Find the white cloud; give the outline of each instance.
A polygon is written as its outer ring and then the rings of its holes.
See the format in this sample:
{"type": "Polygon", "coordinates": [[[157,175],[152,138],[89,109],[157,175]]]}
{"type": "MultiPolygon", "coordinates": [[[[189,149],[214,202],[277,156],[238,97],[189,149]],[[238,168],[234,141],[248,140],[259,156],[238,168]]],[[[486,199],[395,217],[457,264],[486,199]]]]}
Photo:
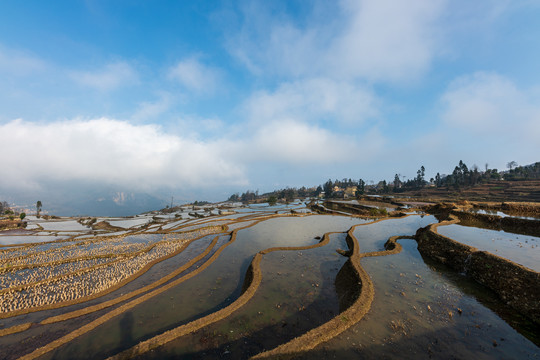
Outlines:
{"type": "Polygon", "coordinates": [[[245,22],[239,33],[229,39],[228,50],[249,68],[260,74],[265,73],[302,77],[321,76],[345,79],[355,78],[366,79],[373,81],[400,81],[413,79],[427,70],[438,51],[439,37],[437,22],[444,13],[445,0],[428,1],[416,0],[404,2],[398,2],[387,0],[365,0],[361,1],[341,1],[338,8],[317,16],[310,14],[304,28],[277,17],[273,18],[268,15],[266,9],[251,6],[245,10],[245,22]]]}
{"type": "MultiPolygon", "coordinates": [[[[386,142],[376,129],[372,129],[359,136],[353,134],[349,135],[340,134],[318,126],[291,119],[272,121],[258,127],[251,132],[247,131],[243,136],[245,140],[238,142],[233,146],[228,147],[231,151],[230,156],[246,164],[266,164],[270,166],[294,165],[304,168],[311,168],[328,165],[332,166],[363,163],[368,159],[378,154],[384,147],[386,142]]],[[[293,173],[299,170],[294,168],[293,173]]]]}
{"type": "Polygon", "coordinates": [[[402,80],[417,76],[429,68],[432,59],[436,53],[437,25],[438,18],[443,14],[444,2],[440,0],[430,1],[416,0],[404,2],[398,2],[389,0],[356,1],[348,0],[342,2],[343,12],[350,15],[344,30],[337,39],[328,53],[337,55],[330,55],[327,61],[338,72],[344,76],[358,76],[374,80],[402,80]]]}
{"type": "Polygon", "coordinates": [[[404,163],[409,170],[414,165],[410,159],[425,159],[421,161],[432,177],[436,172],[447,173],[462,159],[469,166],[475,164],[482,168],[486,162],[492,168],[505,169],[505,164],[509,161],[516,160],[522,164],[529,164],[537,161],[540,153],[540,94],[534,89],[521,88],[508,78],[495,73],[479,72],[461,77],[452,82],[439,101],[439,115],[433,129],[427,133],[418,132],[417,136],[407,140],[399,147],[408,149],[406,153],[389,148],[396,153],[396,158],[404,163]],[[425,155],[428,150],[429,156],[425,155]]]}
{"type": "Polygon", "coordinates": [[[276,120],[293,118],[300,120],[313,122],[322,119],[330,119],[330,121],[350,125],[363,123],[367,120],[378,115],[378,99],[368,88],[343,81],[334,81],[329,79],[317,78],[281,84],[277,90],[272,93],[261,91],[256,93],[247,100],[245,106],[250,120],[257,123],[276,120]]]}
{"type": "Polygon", "coordinates": [[[91,71],[71,71],[69,74],[74,81],[84,86],[90,87],[102,91],[107,91],[115,89],[119,87],[135,84],[139,81],[138,75],[135,69],[129,64],[125,62],[116,62],[104,66],[104,68],[91,71]]]}
{"type": "Polygon", "coordinates": [[[205,188],[216,185],[241,184],[245,182],[244,168],[221,156],[221,144],[217,142],[203,142],[164,133],[157,125],[133,125],[122,121],[103,118],[91,120],[76,120],[43,124],[15,120],[0,126],[0,152],[14,155],[5,157],[2,163],[3,169],[8,169],[0,179],[0,185],[13,187],[38,186],[43,181],[87,181],[105,184],[119,185],[126,189],[153,190],[159,187],[186,188],[205,188]]]}
{"type": "Polygon", "coordinates": [[[461,77],[453,82],[447,91],[442,97],[443,113],[442,118],[448,127],[453,128],[483,136],[495,136],[502,139],[513,139],[517,141],[533,141],[537,144],[540,137],[540,98],[531,91],[519,88],[510,80],[497,74],[481,72],[461,77]]]}
{"type": "Polygon", "coordinates": [[[255,155],[255,160],[259,160],[284,163],[302,163],[321,164],[336,162],[343,162],[349,159],[350,154],[354,148],[353,142],[338,136],[324,129],[298,122],[292,121],[277,121],[269,124],[259,129],[253,140],[253,149],[249,156],[255,155]]]}
{"type": "Polygon", "coordinates": [[[0,46],[0,73],[3,73],[7,75],[17,75],[21,76],[33,74],[36,72],[42,71],[47,68],[47,64],[43,60],[18,50],[9,49],[1,45],[0,46]]]}
{"type": "Polygon", "coordinates": [[[224,139],[224,132],[228,131],[225,122],[218,118],[206,118],[193,115],[179,115],[176,119],[169,124],[168,128],[176,133],[180,133],[189,138],[194,139],[224,139]]]}
{"type": "Polygon", "coordinates": [[[218,70],[212,67],[203,64],[195,57],[190,57],[179,62],[169,70],[169,77],[174,80],[178,81],[182,86],[191,91],[200,94],[211,94],[216,90],[219,83],[220,74],[218,70]]]}
{"type": "Polygon", "coordinates": [[[168,93],[162,92],[158,100],[154,101],[147,101],[141,102],[134,113],[131,118],[136,121],[143,121],[148,120],[155,121],[161,115],[170,110],[173,105],[174,101],[172,96],[168,93]]]}

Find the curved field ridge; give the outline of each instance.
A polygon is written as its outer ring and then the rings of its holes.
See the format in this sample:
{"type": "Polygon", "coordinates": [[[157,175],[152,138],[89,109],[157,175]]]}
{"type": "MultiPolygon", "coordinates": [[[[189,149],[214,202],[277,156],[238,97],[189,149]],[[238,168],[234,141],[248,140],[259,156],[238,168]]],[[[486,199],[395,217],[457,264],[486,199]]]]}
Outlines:
{"type": "MultiPolygon", "coordinates": [[[[387,219],[380,219],[372,222],[354,225],[347,232],[346,240],[349,248],[348,252],[337,250],[341,254],[346,254],[349,258],[343,266],[354,292],[352,303],[347,309],[331,320],[271,350],[257,354],[252,358],[288,358],[313,349],[319,345],[339,335],[361,320],[370,309],[374,298],[374,286],[369,276],[359,263],[363,257],[384,256],[401,252],[402,248],[397,240],[405,238],[416,238],[408,236],[392,236],[388,240],[383,251],[360,253],[359,243],[353,232],[359,226],[370,225],[387,219]]],[[[206,262],[193,271],[171,282],[171,280],[192,266],[210,253],[217,243],[219,236],[215,237],[210,245],[198,256],[163,279],[114,299],[64,314],[42,320],[41,325],[49,324],[70,319],[100,310],[128,300],[136,296],[140,296],[116,308],[66,335],[47,344],[20,358],[21,359],[35,359],[68,343],[141,303],[199,274],[217,259],[225,248],[235,241],[238,231],[255,225],[270,218],[292,216],[283,214],[274,214],[261,217],[250,217],[254,222],[234,230],[230,233],[230,240],[218,249],[214,253],[206,262]]],[[[124,359],[139,356],[149,351],[228,317],[253,298],[262,281],[261,262],[263,255],[277,251],[289,251],[306,250],[328,245],[331,235],[342,231],[325,233],[323,239],[317,244],[295,247],[275,247],[259,251],[253,258],[245,276],[242,294],[232,303],[226,307],[213,313],[157,335],[109,358],[110,359],[124,359]]],[[[0,336],[11,333],[24,331],[34,324],[27,323],[0,331],[0,336]]],[[[246,221],[247,219],[236,219],[235,223],[246,221]]],[[[308,216],[297,214],[293,216],[308,216]]]]}
{"type": "MultiPolygon", "coordinates": [[[[133,347],[114,356],[108,358],[108,360],[119,359],[128,359],[142,354],[187,334],[194,332],[204,327],[227,317],[247,303],[255,294],[262,280],[262,275],[260,267],[260,263],[263,255],[275,251],[284,251],[307,250],[324,246],[328,244],[330,239],[329,235],[340,232],[329,232],[324,235],[322,241],[316,244],[306,246],[292,247],[276,247],[263,250],[257,253],[252,260],[246,275],[244,285],[244,291],[240,297],[228,306],[216,312],[204,317],[170,330],[140,343],[133,347]]],[[[233,232],[236,233],[238,229],[233,232]]]]}
{"type": "MultiPolygon", "coordinates": [[[[148,291],[170,280],[192,266],[198,261],[206,256],[210,252],[217,242],[219,236],[216,236],[208,247],[203,252],[186,264],[160,280],[144,287],[125,294],[117,298],[98,304],[63,314],[47,318],[40,322],[41,325],[45,325],[67,320],[81,316],[104,309],[108,307],[112,306],[148,291]]],[[[34,323],[26,323],[23,324],[0,330],[0,336],[2,336],[24,331],[31,327],[34,323]]]]}
{"type": "MultiPolygon", "coordinates": [[[[119,303],[141,294],[157,287],[163,284],[190,268],[194,264],[205,257],[210,252],[217,242],[219,236],[216,236],[208,247],[201,253],[184,265],[168,275],[155,282],[144,287],[125,294],[117,298],[112,299],[96,305],[90,306],[77,310],[63,314],[47,318],[40,322],[41,325],[49,324],[67,320],[101,310],[119,303]]],[[[24,331],[34,324],[31,323],[23,324],[0,330],[0,336],[11,334],[18,332],[24,331]]],[[[190,243],[200,239],[200,237],[191,240],[182,247],[179,252],[183,251],[190,243]]]]}
{"type": "MultiPolygon", "coordinates": [[[[55,309],[77,304],[98,298],[117,290],[132,281],[138,278],[148,271],[152,267],[158,263],[180,254],[190,243],[210,234],[204,234],[200,236],[190,240],[184,244],[177,250],[165,256],[156,259],[148,263],[137,272],[125,279],[110,287],[103,291],[88,296],[77,298],[67,301],[60,302],[23,309],[4,313],[0,313],[0,319],[12,317],[26,314],[39,311],[55,309]]],[[[152,248],[158,244],[158,243],[148,248],[152,248]]],[[[97,268],[101,266],[96,266],[97,268]]]]}
{"type": "MultiPolygon", "coordinates": [[[[368,274],[360,265],[360,258],[371,256],[381,256],[399,253],[403,247],[395,241],[402,238],[412,238],[407,236],[395,236],[389,239],[386,245],[388,249],[384,251],[360,254],[358,241],[354,235],[354,230],[359,226],[369,225],[387,219],[381,219],[376,221],[352,226],[347,233],[347,242],[349,246],[350,258],[345,264],[350,270],[358,285],[358,296],[352,305],[342,313],[328,322],[294,339],[271,350],[255,355],[251,359],[276,358],[286,358],[291,357],[300,352],[308,351],[340,334],[362,319],[370,309],[374,296],[374,287],[368,274]]],[[[251,263],[245,278],[244,293],[237,300],[227,307],[207,316],[163,333],[107,359],[112,360],[127,359],[138,356],[187,334],[191,333],[227,317],[247,303],[254,295],[262,280],[260,265],[262,255],[276,251],[283,251],[306,250],[324,246],[329,243],[329,236],[338,232],[329,232],[324,235],[322,241],[314,245],[299,247],[276,247],[263,250],[256,254],[251,263]]]]}
{"type": "Polygon", "coordinates": [[[357,280],[358,290],[359,293],[356,299],[349,308],[328,322],[294,339],[271,350],[263,352],[252,357],[254,359],[274,358],[285,359],[294,357],[296,354],[312,350],[319,345],[339,335],[361,320],[369,310],[373,301],[374,295],[374,286],[368,274],[360,265],[360,259],[364,257],[381,256],[396,254],[402,251],[402,246],[396,241],[400,239],[414,239],[414,237],[408,236],[393,236],[386,242],[384,251],[371,252],[367,253],[360,253],[358,241],[354,235],[355,229],[360,226],[370,225],[388,219],[380,219],[373,222],[355,225],[350,228],[347,233],[347,242],[349,246],[349,254],[350,258],[344,266],[348,266],[353,277],[357,280]]]}
{"type": "Polygon", "coordinates": [[[374,222],[356,225],[350,228],[347,233],[347,242],[349,246],[350,259],[345,264],[350,270],[358,285],[358,296],[351,306],[346,310],[331,320],[316,328],[294,339],[271,350],[263,352],[252,357],[252,359],[277,358],[284,359],[292,357],[299,353],[308,351],[313,349],[317,346],[339,335],[361,320],[369,310],[373,301],[374,295],[374,286],[368,274],[360,265],[361,258],[369,256],[378,256],[401,252],[401,245],[394,243],[396,239],[402,237],[394,237],[393,243],[400,246],[394,246],[393,250],[361,254],[358,241],[354,235],[354,230],[359,226],[370,225],[385,219],[381,219],[374,222]]]}
{"type": "MultiPolygon", "coordinates": [[[[197,275],[205,269],[219,257],[222,251],[236,240],[236,235],[238,231],[255,225],[260,222],[278,216],[276,215],[265,217],[254,223],[244,227],[236,229],[231,232],[231,240],[221,247],[203,264],[192,272],[161,287],[147,293],[117,308],[72,332],[37,349],[30,353],[19,358],[25,360],[34,359],[56,349],[61,346],[90,331],[117,316],[143,302],[148,300],[153,297],[168,290],[173,287],[197,275]]],[[[90,312],[100,310],[98,309],[81,309],[81,310],[61,315],[44,320],[48,323],[66,320],[90,312]]],[[[211,248],[209,245],[208,252],[211,248]]],[[[216,313],[209,315],[210,317],[216,313]]],[[[217,241],[217,238],[213,240],[217,241]]]]}

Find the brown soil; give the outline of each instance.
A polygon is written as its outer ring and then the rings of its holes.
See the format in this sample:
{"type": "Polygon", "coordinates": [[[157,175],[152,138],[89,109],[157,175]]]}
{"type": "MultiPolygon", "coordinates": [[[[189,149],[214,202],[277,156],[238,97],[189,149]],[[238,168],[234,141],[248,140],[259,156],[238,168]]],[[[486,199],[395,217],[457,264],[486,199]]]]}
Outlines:
{"type": "Polygon", "coordinates": [[[492,181],[471,187],[460,189],[442,187],[440,188],[432,187],[395,194],[396,196],[401,197],[409,196],[412,197],[417,197],[425,199],[433,199],[434,201],[447,200],[453,201],[461,199],[465,200],[482,201],[492,201],[505,202],[509,201],[528,202],[533,202],[540,203],[540,179],[535,180],[511,181],[492,181]]]}
{"type": "Polygon", "coordinates": [[[24,222],[19,219],[10,220],[8,219],[4,219],[0,220],[0,231],[4,230],[15,229],[24,227],[24,222]]]}

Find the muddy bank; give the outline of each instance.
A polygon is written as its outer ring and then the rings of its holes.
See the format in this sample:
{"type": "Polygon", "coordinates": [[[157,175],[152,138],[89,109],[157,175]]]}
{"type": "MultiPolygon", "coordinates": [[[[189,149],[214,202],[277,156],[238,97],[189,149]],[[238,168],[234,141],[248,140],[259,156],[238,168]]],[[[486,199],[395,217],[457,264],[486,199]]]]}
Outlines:
{"type": "Polygon", "coordinates": [[[462,211],[452,210],[451,214],[456,216],[460,221],[460,225],[471,226],[500,231],[501,230],[507,232],[540,237],[540,220],[534,220],[510,217],[502,217],[495,215],[470,213],[462,211]]]}
{"type": "Polygon", "coordinates": [[[459,272],[463,273],[496,292],[505,303],[540,324],[540,275],[540,274],[516,263],[492,254],[458,242],[437,233],[436,230],[439,225],[445,225],[458,222],[457,218],[438,224],[434,224],[418,230],[415,236],[421,254],[436,260],[450,267],[459,272]]]}
{"type": "Polygon", "coordinates": [[[311,210],[319,214],[341,215],[343,215],[338,211],[326,208],[323,206],[316,204],[314,204],[310,206],[310,208],[311,210]]]}
{"type": "Polygon", "coordinates": [[[344,213],[364,217],[374,217],[378,218],[391,216],[392,217],[397,217],[404,216],[404,213],[398,211],[394,203],[382,202],[375,203],[376,205],[361,204],[349,203],[337,201],[325,201],[324,206],[314,205],[311,207],[317,211],[323,210],[329,213],[331,213],[343,215],[344,213]],[[390,210],[394,208],[394,212],[390,210]]]}
{"type": "Polygon", "coordinates": [[[19,219],[15,220],[3,219],[4,220],[0,220],[0,231],[13,229],[22,228],[26,227],[26,223],[19,219]]]}
{"type": "Polygon", "coordinates": [[[502,211],[516,215],[533,216],[540,216],[540,203],[528,202],[479,202],[474,204],[475,209],[476,208],[489,210],[502,211]]]}

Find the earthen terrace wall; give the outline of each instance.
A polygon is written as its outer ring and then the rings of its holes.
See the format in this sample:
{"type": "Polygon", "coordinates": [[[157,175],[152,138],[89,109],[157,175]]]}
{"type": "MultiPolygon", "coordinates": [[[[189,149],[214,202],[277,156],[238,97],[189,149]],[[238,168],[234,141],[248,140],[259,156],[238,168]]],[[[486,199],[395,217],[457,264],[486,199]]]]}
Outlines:
{"type": "Polygon", "coordinates": [[[535,322],[540,323],[540,273],[534,271],[504,258],[455,241],[436,232],[437,226],[459,222],[455,219],[437,224],[433,224],[418,230],[415,237],[418,243],[418,249],[422,254],[447,265],[457,271],[463,273],[491,289],[501,297],[507,304],[521,313],[531,318],[535,322]]]}

